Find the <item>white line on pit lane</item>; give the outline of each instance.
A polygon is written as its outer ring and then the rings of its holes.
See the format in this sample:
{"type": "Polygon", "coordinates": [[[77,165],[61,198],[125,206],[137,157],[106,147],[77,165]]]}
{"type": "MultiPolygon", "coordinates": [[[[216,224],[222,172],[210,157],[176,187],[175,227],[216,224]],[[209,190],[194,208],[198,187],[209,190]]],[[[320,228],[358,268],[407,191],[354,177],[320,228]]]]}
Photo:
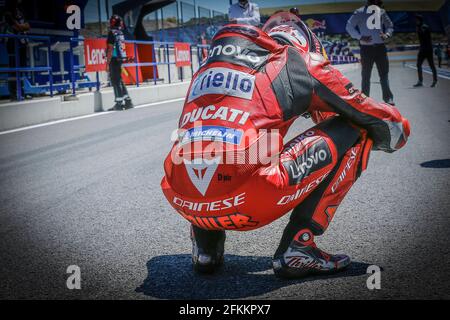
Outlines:
{"type": "MultiPolygon", "coordinates": [[[[94,117],[115,113],[117,111],[106,111],[104,112],[100,112],[83,116],[76,117],[72,118],[57,120],[40,124],[14,129],[9,130],[0,132],[0,135],[4,135],[12,133],[24,131],[37,128],[58,124],[68,122],[94,117]]],[[[164,101],[140,105],[135,107],[134,109],[138,109],[152,106],[170,103],[184,101],[186,98],[178,98],[176,99],[168,100],[164,101]]]]}
{"type": "MultiPolygon", "coordinates": [[[[440,74],[438,70],[438,74],[437,72],[438,77],[443,78],[449,80],[450,80],[450,77],[443,74],[440,74]]],[[[417,67],[413,65],[407,64],[406,66],[412,69],[417,70],[417,67]]],[[[422,68],[423,72],[427,73],[428,74],[432,74],[432,71],[428,70],[424,68],[422,68]]]]}

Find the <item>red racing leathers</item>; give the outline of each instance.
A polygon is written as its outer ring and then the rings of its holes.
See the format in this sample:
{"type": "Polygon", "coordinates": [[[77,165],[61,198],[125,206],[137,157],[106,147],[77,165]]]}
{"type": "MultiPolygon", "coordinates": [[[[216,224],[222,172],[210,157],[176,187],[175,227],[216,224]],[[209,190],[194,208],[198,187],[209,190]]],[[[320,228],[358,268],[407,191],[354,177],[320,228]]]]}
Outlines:
{"type": "Polygon", "coordinates": [[[179,122],[178,138],[164,163],[165,173],[161,185],[166,198],[175,209],[192,224],[206,230],[249,230],[261,227],[273,221],[295,208],[291,221],[308,222],[317,235],[326,229],[342,199],[365,167],[371,149],[392,152],[400,148],[406,143],[409,132],[409,125],[396,108],[365,96],[358,90],[320,54],[302,51],[291,46],[279,44],[262,31],[251,26],[227,25],[215,36],[207,60],[193,78],[179,122]],[[295,119],[309,113],[317,125],[298,136],[283,146],[282,139],[295,119]],[[263,150],[266,157],[261,156],[263,150]]]}

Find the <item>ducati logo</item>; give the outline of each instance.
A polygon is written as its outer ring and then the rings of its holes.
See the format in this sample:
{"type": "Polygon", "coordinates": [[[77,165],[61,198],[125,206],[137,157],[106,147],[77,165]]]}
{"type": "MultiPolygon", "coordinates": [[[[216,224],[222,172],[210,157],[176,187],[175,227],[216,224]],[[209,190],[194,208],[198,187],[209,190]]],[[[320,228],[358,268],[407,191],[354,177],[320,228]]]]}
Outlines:
{"type": "Polygon", "coordinates": [[[216,171],[221,158],[219,157],[210,160],[199,158],[195,159],[191,161],[185,159],[183,160],[189,177],[191,181],[198,191],[199,191],[204,197],[208,189],[212,179],[216,171]]]}

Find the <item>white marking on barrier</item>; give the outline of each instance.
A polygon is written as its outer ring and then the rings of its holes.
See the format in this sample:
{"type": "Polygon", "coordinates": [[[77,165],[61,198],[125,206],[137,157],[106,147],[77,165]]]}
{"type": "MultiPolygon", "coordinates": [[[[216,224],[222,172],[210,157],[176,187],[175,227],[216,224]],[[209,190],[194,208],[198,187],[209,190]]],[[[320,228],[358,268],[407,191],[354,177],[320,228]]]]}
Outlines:
{"type": "MultiPolygon", "coordinates": [[[[57,120],[40,124],[33,125],[5,131],[0,132],[0,135],[4,135],[12,133],[24,131],[37,128],[44,127],[57,124],[68,122],[85,119],[109,114],[114,113],[119,113],[115,111],[106,111],[104,112],[100,112],[92,114],[76,117],[65,119],[57,120]]],[[[166,100],[166,101],[150,103],[137,106],[133,109],[138,109],[152,106],[159,105],[176,102],[184,101],[186,98],[176,98],[178,99],[166,100]]]]}

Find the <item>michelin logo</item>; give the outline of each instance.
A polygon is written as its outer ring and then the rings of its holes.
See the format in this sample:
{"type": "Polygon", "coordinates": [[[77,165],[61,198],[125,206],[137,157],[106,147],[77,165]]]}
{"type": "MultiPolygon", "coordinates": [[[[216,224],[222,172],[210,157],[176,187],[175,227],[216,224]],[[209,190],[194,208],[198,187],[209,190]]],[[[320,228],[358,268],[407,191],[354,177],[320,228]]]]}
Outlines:
{"type": "Polygon", "coordinates": [[[204,126],[200,127],[195,127],[188,130],[187,131],[181,141],[181,144],[183,144],[198,140],[203,141],[207,140],[212,141],[221,141],[227,143],[238,145],[242,139],[242,131],[240,130],[218,126],[204,126]]]}
{"type": "Polygon", "coordinates": [[[251,100],[252,98],[255,87],[255,76],[235,70],[226,68],[211,68],[202,73],[195,79],[188,97],[188,103],[202,96],[212,94],[218,94],[251,100]]]}

